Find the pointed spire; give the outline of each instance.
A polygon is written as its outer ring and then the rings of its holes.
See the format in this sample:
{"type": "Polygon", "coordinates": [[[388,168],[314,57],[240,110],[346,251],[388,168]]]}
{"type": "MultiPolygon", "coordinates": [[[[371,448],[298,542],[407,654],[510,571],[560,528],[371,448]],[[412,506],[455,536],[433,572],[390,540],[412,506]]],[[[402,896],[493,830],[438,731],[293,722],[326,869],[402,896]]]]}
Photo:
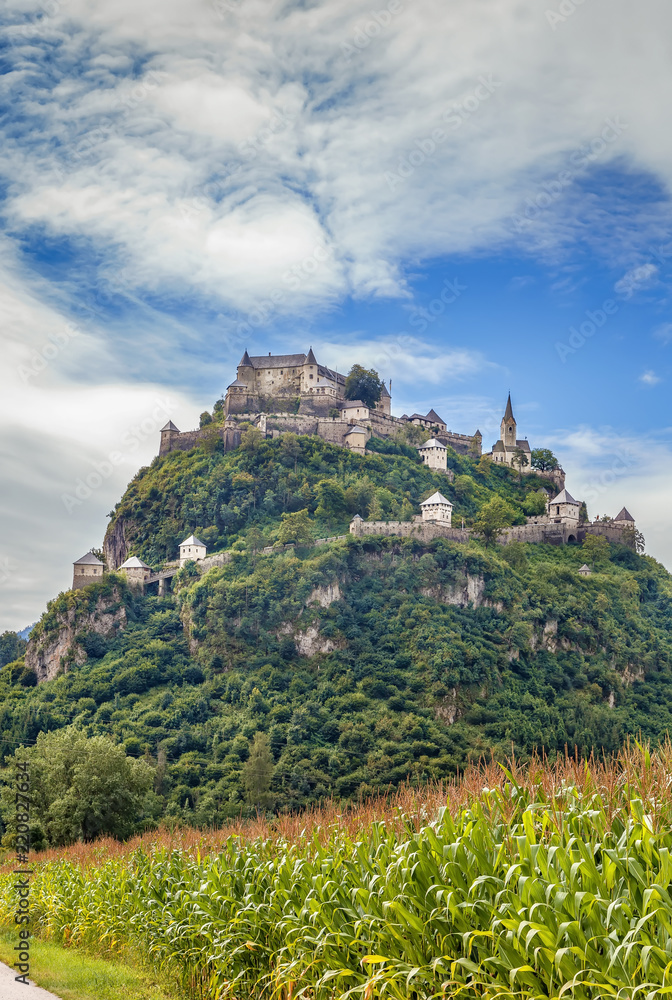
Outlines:
{"type": "Polygon", "coordinates": [[[505,421],[511,420],[515,420],[512,409],[511,396],[509,391],[506,409],[504,416],[505,421]]]}
{"type": "Polygon", "coordinates": [[[246,349],[239,365],[240,366],[251,366],[251,361],[247,349],[246,349]]]}
{"type": "Polygon", "coordinates": [[[305,362],[307,364],[318,365],[315,357],[311,346],[305,362]]]}

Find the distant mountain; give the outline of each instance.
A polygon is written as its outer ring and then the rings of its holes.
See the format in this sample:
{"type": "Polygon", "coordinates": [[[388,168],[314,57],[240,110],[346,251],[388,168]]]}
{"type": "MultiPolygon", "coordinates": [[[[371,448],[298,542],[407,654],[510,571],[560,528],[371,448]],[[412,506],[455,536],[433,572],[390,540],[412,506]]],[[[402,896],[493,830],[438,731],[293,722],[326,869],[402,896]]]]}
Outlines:
{"type": "Polygon", "coordinates": [[[37,623],[35,622],[21,630],[17,632],[17,635],[24,640],[28,640],[33,629],[37,623]]]}

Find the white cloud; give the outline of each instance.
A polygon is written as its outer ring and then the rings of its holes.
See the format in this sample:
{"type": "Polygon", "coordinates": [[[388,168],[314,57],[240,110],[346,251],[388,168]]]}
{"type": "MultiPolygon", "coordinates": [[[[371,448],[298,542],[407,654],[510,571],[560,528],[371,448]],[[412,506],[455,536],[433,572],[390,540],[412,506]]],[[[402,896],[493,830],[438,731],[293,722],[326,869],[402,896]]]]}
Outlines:
{"type": "MultiPolygon", "coordinates": [[[[360,363],[374,368],[385,381],[392,379],[394,384],[416,388],[421,384],[437,386],[447,381],[459,381],[494,367],[480,352],[461,347],[444,350],[407,334],[402,334],[396,337],[370,338],[365,335],[353,336],[349,340],[336,342],[321,340],[316,340],[313,347],[328,366],[347,372],[353,363],[360,363]]],[[[395,402],[395,413],[398,406],[395,402]]]]}
{"type": "Polygon", "coordinates": [[[654,330],[653,337],[659,340],[665,345],[672,342],[672,323],[663,323],[654,330]]]}
{"type": "MultiPolygon", "coordinates": [[[[516,244],[550,255],[580,232],[603,256],[627,259],[642,242],[656,239],[666,226],[666,210],[630,206],[639,224],[627,226],[618,212],[619,242],[605,238],[617,222],[593,199],[585,200],[578,181],[590,169],[620,165],[649,173],[668,189],[672,180],[672,139],[660,125],[647,81],[667,78],[667,53],[662,40],[671,13],[663,0],[648,0],[654,32],[647,34],[647,77],[628,40],[642,24],[627,0],[614,0],[608,16],[620,29],[605,46],[601,4],[586,5],[561,31],[552,32],[543,11],[522,0],[490,0],[487,18],[498,30],[484,30],[483,10],[469,1],[418,0],[394,18],[354,59],[344,59],[342,47],[370,15],[354,0],[293,7],[247,0],[230,10],[181,0],[105,3],[100,0],[70,0],[22,53],[24,68],[40,69],[40,47],[58,40],[53,86],[17,79],[17,106],[32,132],[19,143],[13,133],[5,144],[4,169],[10,183],[8,210],[14,225],[43,224],[56,233],[90,237],[101,247],[121,248],[130,265],[129,287],[157,289],[192,285],[232,310],[251,309],[258,297],[286,290],[282,276],[314,240],[328,240],[338,248],[315,282],[304,282],[278,311],[307,309],[340,293],[403,295],[402,263],[410,258],[516,244]],[[147,53],[138,78],[129,75],[131,56],[147,53]],[[185,200],[200,204],[184,226],[185,200]],[[407,174],[392,190],[384,175],[407,174]],[[556,179],[569,170],[573,178],[566,185],[556,179]],[[526,218],[517,232],[514,217],[526,218]]],[[[651,264],[639,262],[624,279],[633,289],[652,279],[651,264]]]]}
{"type": "Polygon", "coordinates": [[[656,280],[658,273],[658,267],[652,263],[648,263],[629,270],[621,279],[614,284],[614,289],[619,295],[623,295],[628,298],[637,291],[651,286],[656,280]]]}
{"type": "Polygon", "coordinates": [[[653,386],[658,384],[662,381],[661,377],[657,375],[653,370],[647,370],[639,376],[639,381],[647,386],[653,386]]]}

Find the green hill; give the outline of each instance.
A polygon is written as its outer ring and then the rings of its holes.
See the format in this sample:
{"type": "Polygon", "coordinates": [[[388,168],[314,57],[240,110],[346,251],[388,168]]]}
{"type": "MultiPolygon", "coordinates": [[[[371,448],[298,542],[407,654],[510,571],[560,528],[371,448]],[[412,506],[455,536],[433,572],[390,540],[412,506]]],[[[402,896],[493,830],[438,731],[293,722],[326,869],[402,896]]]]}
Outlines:
{"type": "Polygon", "coordinates": [[[331,795],[355,798],[406,780],[420,782],[454,773],[473,757],[573,750],[616,750],[633,731],[657,741],[672,725],[672,578],[655,560],[614,544],[595,554],[595,573],[586,579],[576,572],[588,554],[580,547],[460,545],[441,539],[429,544],[376,536],[310,545],[311,539],[346,534],[351,515],[405,519],[418,511],[418,502],[438,488],[455,503],[454,521],[470,523],[493,495],[505,497],[515,522],[534,508],[543,479],[449,453],[454,482],[425,468],[405,445],[384,443],[387,453],[358,456],[316,438],[288,435],[269,441],[248,430],[239,449],[223,454],[216,447],[169,453],[138,473],[114,511],[106,539],[107,554],[136,554],[155,568],[177,555],[177,542],[193,531],[214,551],[228,549],[231,560],[201,576],[193,565],[180,570],[170,597],[139,596],[114,574],[84,590],[59,595],[35,628],[31,643],[48,643],[69,623],[74,637],[68,672],[39,686],[21,659],[0,670],[0,730],[5,754],[44,731],[74,723],[88,735],[108,734],[154,767],[154,791],[147,799],[143,821],[165,816],[203,825],[258,807],[297,808],[331,795]],[[95,626],[106,614],[121,624],[104,635],[95,626]]]}

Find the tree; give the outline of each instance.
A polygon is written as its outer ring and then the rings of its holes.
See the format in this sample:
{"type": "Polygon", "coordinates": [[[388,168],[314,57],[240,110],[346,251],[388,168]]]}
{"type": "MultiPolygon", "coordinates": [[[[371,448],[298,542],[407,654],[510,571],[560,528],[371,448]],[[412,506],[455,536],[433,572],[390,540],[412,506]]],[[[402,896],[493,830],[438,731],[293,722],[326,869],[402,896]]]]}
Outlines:
{"type": "Polygon", "coordinates": [[[71,726],[60,730],[39,733],[34,747],[18,747],[7,768],[0,807],[5,826],[11,838],[16,829],[15,780],[22,773],[18,766],[22,762],[28,763],[31,789],[31,821],[35,824],[37,836],[47,845],[60,846],[79,841],[90,841],[105,834],[120,838],[127,837],[137,828],[143,814],[143,802],[153,783],[153,771],[144,760],[136,760],[127,756],[123,747],[114,744],[105,736],[88,737],[81,731],[71,726]]]}
{"type": "Polygon", "coordinates": [[[533,468],[541,472],[552,471],[556,470],[559,466],[558,460],[550,449],[541,448],[531,450],[531,463],[533,468]]]}
{"type": "Polygon", "coordinates": [[[371,408],[380,400],[383,387],[383,383],[374,369],[368,370],[359,365],[354,364],[345,380],[345,399],[350,400],[360,399],[367,406],[371,408]]]}
{"type": "Polygon", "coordinates": [[[488,546],[494,544],[503,528],[514,524],[517,514],[513,507],[500,496],[495,495],[481,507],[479,514],[473,525],[474,532],[482,536],[488,546]]]}
{"type": "Polygon", "coordinates": [[[212,415],[207,411],[205,411],[200,414],[199,423],[200,428],[203,428],[208,425],[212,423],[212,415]]]}
{"type": "Polygon", "coordinates": [[[529,461],[524,450],[520,448],[516,448],[514,451],[514,460],[513,464],[518,468],[519,474],[519,478],[522,479],[522,469],[528,465],[529,461]]]}
{"type": "Polygon", "coordinates": [[[274,762],[270,747],[269,739],[266,733],[256,732],[250,749],[249,756],[242,769],[243,782],[249,804],[259,809],[267,809],[272,805],[273,797],[270,790],[274,769],[274,762]]]}
{"type": "Polygon", "coordinates": [[[634,525],[630,525],[622,529],[622,536],[623,544],[626,545],[638,554],[642,554],[645,550],[645,539],[642,533],[634,525]]]}
{"type": "Polygon", "coordinates": [[[25,652],[28,643],[14,632],[6,631],[0,637],[0,668],[22,656],[25,652]]]}
{"type": "Polygon", "coordinates": [[[523,502],[523,507],[524,513],[528,516],[541,516],[546,512],[547,496],[545,492],[541,490],[535,492],[529,493],[525,498],[523,502]]]}
{"type": "Polygon", "coordinates": [[[582,553],[586,562],[591,564],[593,569],[605,565],[609,559],[610,549],[608,541],[604,537],[597,535],[587,535],[584,540],[582,546],[582,553]]]}
{"type": "Polygon", "coordinates": [[[309,544],[314,539],[313,528],[313,523],[310,519],[308,510],[304,509],[293,513],[282,513],[282,522],[279,529],[278,540],[285,544],[292,543],[300,545],[303,544],[309,544]]]}
{"type": "Polygon", "coordinates": [[[316,495],[318,499],[318,505],[315,512],[316,516],[329,522],[343,520],[347,515],[347,505],[345,493],[342,487],[335,479],[323,479],[316,484],[316,495]]]}

